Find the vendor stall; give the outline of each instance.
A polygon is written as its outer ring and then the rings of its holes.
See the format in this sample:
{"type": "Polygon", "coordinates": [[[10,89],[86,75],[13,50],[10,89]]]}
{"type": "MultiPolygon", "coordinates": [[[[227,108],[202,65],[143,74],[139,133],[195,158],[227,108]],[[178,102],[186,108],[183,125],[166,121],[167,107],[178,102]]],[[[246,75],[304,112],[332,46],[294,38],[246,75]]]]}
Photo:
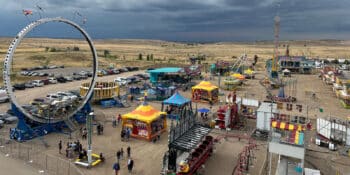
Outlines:
{"type": "Polygon", "coordinates": [[[193,87],[192,88],[192,101],[197,102],[205,102],[214,103],[218,102],[218,94],[219,90],[217,86],[214,85],[207,81],[202,81],[197,85],[193,87]]]}
{"type": "Polygon", "coordinates": [[[143,104],[138,107],[133,111],[122,116],[122,125],[123,129],[129,128],[131,130],[131,134],[130,134],[132,137],[145,139],[150,141],[165,131],[166,131],[167,126],[166,121],[166,113],[164,112],[159,111],[155,109],[151,106],[144,102],[143,104]]]}
{"type": "Polygon", "coordinates": [[[162,111],[168,112],[167,113],[169,118],[174,119],[179,119],[180,116],[181,118],[181,115],[188,111],[192,111],[191,100],[188,99],[182,96],[180,93],[177,92],[169,98],[163,101],[162,104],[162,111]],[[164,108],[165,106],[165,110],[164,108]]]}

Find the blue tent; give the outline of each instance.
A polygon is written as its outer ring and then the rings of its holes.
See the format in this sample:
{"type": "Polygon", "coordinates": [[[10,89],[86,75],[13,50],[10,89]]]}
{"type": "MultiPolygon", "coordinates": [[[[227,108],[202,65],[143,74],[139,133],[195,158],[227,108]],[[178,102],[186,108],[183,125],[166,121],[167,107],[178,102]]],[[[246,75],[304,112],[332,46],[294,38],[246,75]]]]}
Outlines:
{"type": "Polygon", "coordinates": [[[191,100],[188,99],[184,97],[177,92],[175,93],[170,97],[167,99],[163,101],[163,105],[164,104],[168,105],[181,106],[185,104],[190,102],[191,100]]]}

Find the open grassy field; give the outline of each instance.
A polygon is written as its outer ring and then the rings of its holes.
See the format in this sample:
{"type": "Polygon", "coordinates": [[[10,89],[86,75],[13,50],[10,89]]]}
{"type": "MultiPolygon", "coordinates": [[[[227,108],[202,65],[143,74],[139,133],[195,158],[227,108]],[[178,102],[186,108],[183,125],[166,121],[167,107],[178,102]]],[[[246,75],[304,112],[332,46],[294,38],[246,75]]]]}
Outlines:
{"type": "MultiPolygon", "coordinates": [[[[218,60],[233,60],[246,52],[251,59],[256,54],[262,59],[267,59],[272,57],[273,53],[273,42],[231,43],[218,43],[194,44],[170,42],[155,40],[114,40],[96,40],[94,41],[99,57],[99,62],[101,67],[106,67],[113,63],[116,67],[125,65],[132,66],[141,66],[152,65],[156,63],[178,63],[179,60],[184,61],[188,61],[188,57],[193,56],[202,55],[206,56],[206,62],[214,62],[218,60]],[[147,55],[153,55],[153,61],[147,61],[147,55]],[[143,54],[143,60],[138,60],[139,54],[143,54]],[[109,53],[105,58],[105,49],[109,53]]],[[[15,70],[25,67],[36,66],[48,64],[53,64],[69,66],[91,66],[91,54],[88,45],[84,40],[62,39],[36,38],[25,38],[16,51],[14,65],[15,70]],[[73,47],[78,47],[80,51],[72,51],[73,47]],[[53,47],[56,51],[50,51],[53,47]]],[[[290,44],[290,55],[305,55],[311,57],[328,58],[346,58],[350,56],[348,49],[350,46],[350,41],[326,40],[320,41],[285,41],[280,43],[280,54],[285,54],[285,45],[290,44]]],[[[11,38],[0,38],[0,57],[4,58],[8,48],[11,38]]]]}

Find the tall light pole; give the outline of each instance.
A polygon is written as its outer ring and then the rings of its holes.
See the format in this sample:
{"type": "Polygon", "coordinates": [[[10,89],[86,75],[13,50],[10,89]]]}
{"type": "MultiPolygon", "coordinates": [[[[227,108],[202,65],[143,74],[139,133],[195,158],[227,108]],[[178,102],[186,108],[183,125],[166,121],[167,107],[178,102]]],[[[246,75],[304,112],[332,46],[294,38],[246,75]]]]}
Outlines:
{"type": "Polygon", "coordinates": [[[89,167],[92,163],[92,145],[91,147],[92,141],[92,118],[94,115],[93,111],[92,113],[91,111],[87,117],[87,120],[86,125],[88,133],[87,132],[88,136],[87,134],[88,147],[87,154],[88,157],[88,161],[89,167]]]}

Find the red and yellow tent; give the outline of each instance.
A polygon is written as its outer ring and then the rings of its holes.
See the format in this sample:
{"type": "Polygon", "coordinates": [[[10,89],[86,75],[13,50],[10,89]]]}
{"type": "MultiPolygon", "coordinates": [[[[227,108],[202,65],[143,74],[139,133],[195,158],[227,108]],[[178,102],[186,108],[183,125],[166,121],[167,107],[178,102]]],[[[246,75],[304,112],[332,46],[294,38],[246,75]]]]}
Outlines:
{"type": "Polygon", "coordinates": [[[162,112],[154,108],[148,104],[144,103],[138,107],[133,111],[129,113],[122,115],[122,123],[123,129],[130,128],[132,132],[131,131],[131,136],[133,137],[147,139],[147,140],[151,140],[155,137],[159,135],[163,132],[166,131],[167,126],[166,117],[166,112],[162,112]]]}
{"type": "Polygon", "coordinates": [[[192,101],[197,102],[211,102],[216,103],[218,100],[218,87],[214,85],[208,81],[203,81],[201,82],[195,86],[192,87],[192,101]]]}

